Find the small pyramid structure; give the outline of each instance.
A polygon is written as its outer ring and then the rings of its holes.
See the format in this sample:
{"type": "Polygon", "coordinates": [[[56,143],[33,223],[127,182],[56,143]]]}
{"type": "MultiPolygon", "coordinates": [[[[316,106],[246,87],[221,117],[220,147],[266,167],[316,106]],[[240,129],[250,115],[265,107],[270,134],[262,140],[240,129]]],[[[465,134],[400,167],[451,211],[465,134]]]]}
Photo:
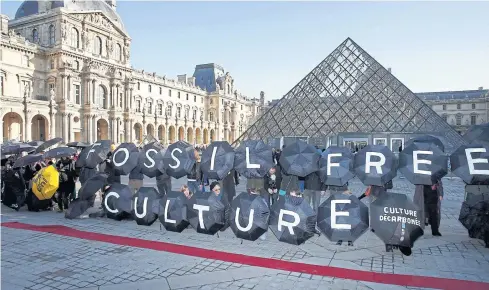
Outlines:
{"type": "Polygon", "coordinates": [[[391,133],[434,134],[442,140],[448,153],[466,142],[457,132],[417,96],[349,37],[329,55],[272,107],[270,108],[241,135],[236,142],[249,139],[260,139],[269,143],[283,136],[305,136],[312,140],[321,140],[317,143],[326,142],[328,136],[336,136],[340,133],[391,133]]]}

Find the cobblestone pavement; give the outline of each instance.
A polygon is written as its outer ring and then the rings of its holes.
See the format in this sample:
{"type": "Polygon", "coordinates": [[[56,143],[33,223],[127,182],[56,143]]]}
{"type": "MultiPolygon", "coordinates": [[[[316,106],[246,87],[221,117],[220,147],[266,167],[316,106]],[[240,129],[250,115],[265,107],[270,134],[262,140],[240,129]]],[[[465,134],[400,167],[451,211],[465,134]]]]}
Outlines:
{"type": "MultiPolygon", "coordinates": [[[[365,289],[422,289],[349,280],[331,277],[249,266],[242,264],[119,245],[39,232],[1,227],[1,289],[15,290],[20,289],[116,289],[120,290],[131,289],[279,289],[365,289]]],[[[97,233],[117,235],[228,252],[301,263],[391,274],[405,274],[484,282],[489,282],[489,252],[481,241],[469,238],[465,230],[457,220],[464,192],[464,184],[457,178],[445,178],[444,182],[445,192],[441,230],[443,237],[433,238],[429,230],[415,245],[412,256],[402,256],[399,252],[387,253],[383,244],[372,232],[367,232],[351,246],[339,246],[322,236],[313,238],[300,247],[278,242],[271,232],[267,234],[267,239],[250,242],[235,238],[231,229],[214,236],[197,234],[190,228],[180,234],[165,231],[158,222],[149,227],[139,226],[132,221],[116,221],[108,219],[89,219],[67,220],[60,214],[53,212],[30,213],[25,210],[18,212],[2,207],[1,222],[15,221],[37,225],[63,225],[76,229],[97,233]]],[[[415,188],[404,179],[395,178],[393,192],[412,194],[415,188]]],[[[350,188],[357,196],[366,189],[357,179],[350,182],[350,188]]],[[[178,188],[184,181],[178,180],[173,182],[173,188],[178,188]]],[[[155,180],[147,179],[144,185],[155,186],[155,180]]],[[[244,179],[236,191],[244,191],[244,179]]]]}

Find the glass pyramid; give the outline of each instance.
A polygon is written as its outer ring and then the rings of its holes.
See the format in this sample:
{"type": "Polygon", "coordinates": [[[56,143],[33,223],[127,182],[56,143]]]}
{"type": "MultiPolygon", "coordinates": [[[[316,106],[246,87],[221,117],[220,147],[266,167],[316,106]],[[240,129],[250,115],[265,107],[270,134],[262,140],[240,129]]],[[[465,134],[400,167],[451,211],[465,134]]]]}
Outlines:
{"type": "Polygon", "coordinates": [[[352,40],[348,38],[340,45],[282,98],[243,133],[237,141],[249,139],[260,139],[275,147],[277,138],[288,136],[299,136],[307,139],[316,145],[325,144],[329,138],[344,133],[383,133],[430,134],[437,135],[443,141],[448,152],[464,144],[463,138],[426,104],[352,40]]]}

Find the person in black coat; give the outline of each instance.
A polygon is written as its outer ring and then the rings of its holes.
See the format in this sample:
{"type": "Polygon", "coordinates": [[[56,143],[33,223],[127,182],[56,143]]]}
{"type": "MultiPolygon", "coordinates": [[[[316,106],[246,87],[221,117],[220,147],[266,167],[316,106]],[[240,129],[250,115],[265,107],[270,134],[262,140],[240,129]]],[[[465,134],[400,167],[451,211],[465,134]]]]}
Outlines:
{"type": "Polygon", "coordinates": [[[5,181],[4,179],[5,186],[4,190],[5,192],[4,197],[2,203],[7,206],[18,211],[23,204],[25,199],[25,192],[26,186],[22,171],[19,169],[7,168],[5,174],[5,181]]]}
{"type": "Polygon", "coordinates": [[[304,196],[315,212],[317,212],[320,202],[322,192],[326,191],[327,186],[322,183],[319,176],[319,172],[313,172],[305,177],[304,184],[304,196]]]}
{"type": "Polygon", "coordinates": [[[265,198],[266,201],[269,206],[273,205],[278,199],[279,192],[281,183],[281,178],[277,173],[277,169],[273,166],[267,173],[264,178],[264,188],[265,190],[268,194],[268,201],[266,197],[265,198]]]}
{"type": "Polygon", "coordinates": [[[71,158],[67,157],[63,157],[56,163],[56,167],[59,173],[60,182],[56,198],[56,201],[58,205],[58,211],[61,212],[68,209],[69,204],[72,199],[75,190],[75,186],[77,179],[75,166],[75,162],[71,158]]]}

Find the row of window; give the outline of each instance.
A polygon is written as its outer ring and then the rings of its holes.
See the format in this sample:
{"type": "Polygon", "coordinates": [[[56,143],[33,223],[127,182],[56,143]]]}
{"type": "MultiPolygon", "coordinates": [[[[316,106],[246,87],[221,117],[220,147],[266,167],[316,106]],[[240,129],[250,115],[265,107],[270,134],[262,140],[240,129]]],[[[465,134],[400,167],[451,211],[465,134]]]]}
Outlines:
{"type": "MultiPolygon", "coordinates": [[[[97,36],[96,36],[94,40],[93,47],[93,53],[98,55],[102,55],[103,51],[103,44],[104,42],[101,37],[97,36]]],[[[78,30],[74,27],[72,27],[71,30],[71,46],[76,48],[80,48],[80,35],[78,30]]],[[[118,43],[116,43],[113,49],[114,49],[114,58],[117,60],[122,61],[123,54],[122,53],[122,46],[118,43]]],[[[107,41],[109,40],[104,40],[107,41]]]]}
{"type": "MultiPolygon", "coordinates": [[[[459,111],[461,108],[461,104],[456,104],[456,107],[459,111]]],[[[446,110],[447,109],[447,105],[445,104],[443,104],[442,107],[443,110],[446,110]]],[[[476,104],[471,104],[471,108],[474,109],[476,109],[476,104]]]]}
{"type": "MultiPolygon", "coordinates": [[[[142,111],[142,107],[141,100],[136,100],[136,112],[141,113],[142,111]]],[[[181,118],[182,116],[182,108],[177,106],[176,111],[176,117],[181,118]]],[[[163,114],[163,104],[158,104],[157,111],[160,116],[164,115],[163,114]]],[[[167,106],[166,109],[166,115],[170,117],[172,116],[172,106],[167,106]]],[[[152,114],[153,112],[153,107],[152,103],[148,103],[148,114],[152,114]]],[[[197,118],[197,110],[193,110],[192,113],[192,119],[196,120],[197,118]]],[[[189,118],[190,109],[186,109],[185,112],[185,117],[189,118]]]]}
{"type": "MultiPolygon", "coordinates": [[[[455,117],[456,122],[455,122],[457,126],[463,125],[462,124],[462,118],[463,116],[459,114],[458,113],[455,117]]],[[[470,125],[476,125],[477,121],[477,116],[475,115],[471,115],[470,118],[470,125]]],[[[446,115],[442,115],[443,120],[446,122],[448,121],[448,116],[446,115]]]]}
{"type": "MultiPolygon", "coordinates": [[[[55,32],[55,28],[54,25],[50,25],[48,31],[48,44],[50,45],[54,45],[56,40],[55,32]]],[[[34,43],[39,43],[40,39],[39,37],[39,33],[37,29],[33,29],[32,32],[31,37],[31,41],[34,43]]]]}
{"type": "MultiPolygon", "coordinates": [[[[148,92],[151,93],[152,91],[152,86],[150,83],[148,86],[148,92]]],[[[137,90],[141,90],[141,85],[139,81],[137,84],[137,90]]],[[[171,97],[172,97],[172,91],[170,88],[168,91],[168,96],[171,97]]],[[[163,89],[162,87],[159,87],[159,94],[162,95],[163,89]]],[[[181,92],[177,92],[177,98],[180,99],[181,97],[181,92]]],[[[195,94],[193,97],[193,101],[196,102],[197,102],[197,97],[195,94]]],[[[187,102],[189,99],[189,95],[187,92],[186,97],[187,102]]],[[[205,102],[204,101],[204,99],[205,98],[201,97],[201,103],[205,102]]]]}

